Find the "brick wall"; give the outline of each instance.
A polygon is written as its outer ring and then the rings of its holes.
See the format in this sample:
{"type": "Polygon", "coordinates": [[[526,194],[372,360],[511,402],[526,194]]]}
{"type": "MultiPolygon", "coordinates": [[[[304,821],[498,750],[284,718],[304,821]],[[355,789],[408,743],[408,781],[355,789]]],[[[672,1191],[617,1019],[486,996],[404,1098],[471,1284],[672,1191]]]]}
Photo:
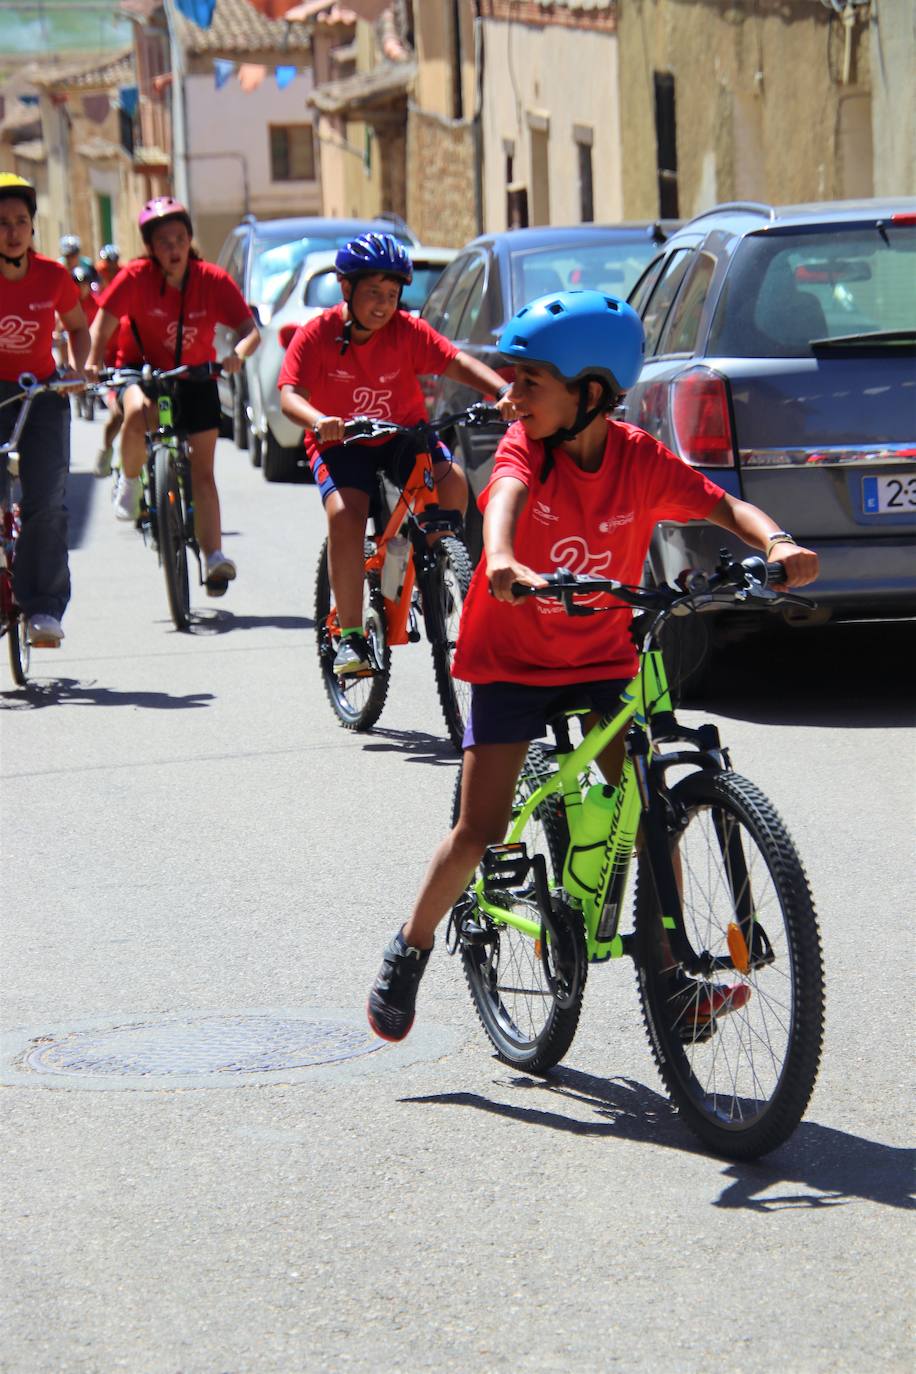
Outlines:
{"type": "Polygon", "coordinates": [[[449,121],[411,107],[408,116],[407,145],[407,220],[423,243],[448,247],[461,247],[478,233],[475,187],[474,128],[468,121],[449,121]]]}

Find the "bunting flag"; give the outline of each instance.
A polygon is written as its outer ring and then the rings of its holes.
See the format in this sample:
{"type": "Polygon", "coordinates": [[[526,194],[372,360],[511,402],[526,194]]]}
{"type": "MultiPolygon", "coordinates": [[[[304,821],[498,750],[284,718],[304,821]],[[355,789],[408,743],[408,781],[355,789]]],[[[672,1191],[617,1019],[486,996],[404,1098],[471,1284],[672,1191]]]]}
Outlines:
{"type": "Polygon", "coordinates": [[[246,63],[239,65],[238,72],[239,84],[243,92],[249,93],[256,89],[263,81],[267,74],[267,67],[261,64],[246,63]]]}
{"type": "Polygon", "coordinates": [[[214,73],[215,85],[217,90],[221,89],[236,71],[236,64],[232,61],[226,59],[216,58],[214,61],[214,73]]]}
{"type": "Polygon", "coordinates": [[[211,26],[215,8],[216,0],[175,0],[176,7],[184,16],[200,27],[205,29],[211,26]]]}
{"type": "Polygon", "coordinates": [[[139,95],[138,86],[126,86],[118,89],[118,101],[120,109],[130,118],[134,116],[138,107],[139,95]]]}
{"type": "Polygon", "coordinates": [[[286,65],[276,66],[275,73],[276,82],[279,89],[283,90],[296,78],[297,70],[295,66],[286,65]]]}

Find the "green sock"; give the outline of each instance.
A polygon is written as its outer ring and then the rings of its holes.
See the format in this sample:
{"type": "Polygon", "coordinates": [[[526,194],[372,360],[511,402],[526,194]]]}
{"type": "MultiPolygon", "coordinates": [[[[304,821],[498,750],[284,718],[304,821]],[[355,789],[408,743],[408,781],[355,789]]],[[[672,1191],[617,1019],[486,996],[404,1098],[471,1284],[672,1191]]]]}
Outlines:
{"type": "Polygon", "coordinates": [[[363,636],[363,627],[361,626],[356,627],[342,628],[340,633],[342,640],[348,637],[359,636],[363,636]]]}

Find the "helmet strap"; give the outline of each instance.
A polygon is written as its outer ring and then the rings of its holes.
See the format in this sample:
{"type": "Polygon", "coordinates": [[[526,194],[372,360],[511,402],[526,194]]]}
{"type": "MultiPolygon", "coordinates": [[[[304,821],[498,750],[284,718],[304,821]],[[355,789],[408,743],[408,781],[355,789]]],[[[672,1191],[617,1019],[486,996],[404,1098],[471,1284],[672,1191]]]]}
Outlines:
{"type": "Polygon", "coordinates": [[[604,379],[600,379],[602,390],[597,404],[589,409],[588,399],[589,378],[584,378],[579,385],[579,397],[576,418],[571,426],[559,429],[544,440],[545,455],[541,473],[541,482],[546,481],[554,464],[553,449],[574,438],[586,428],[607,409],[608,404],[614,393],[611,387],[604,379]]]}
{"type": "Polygon", "coordinates": [[[3,253],[0,253],[0,259],[18,270],[22,263],[27,256],[27,251],[17,257],[12,257],[3,253]]]}

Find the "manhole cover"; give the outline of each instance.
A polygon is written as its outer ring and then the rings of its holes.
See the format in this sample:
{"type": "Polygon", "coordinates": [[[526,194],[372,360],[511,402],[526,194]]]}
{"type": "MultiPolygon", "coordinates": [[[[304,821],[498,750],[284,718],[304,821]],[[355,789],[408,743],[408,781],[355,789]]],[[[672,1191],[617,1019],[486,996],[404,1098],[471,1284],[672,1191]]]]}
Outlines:
{"type": "Polygon", "coordinates": [[[6,1080],[22,1083],[37,1076],[47,1084],[54,1080],[74,1086],[147,1087],[225,1086],[274,1080],[290,1081],[308,1069],[366,1056],[385,1048],[363,1022],[272,1012],[210,1012],[123,1018],[103,1024],[85,1024],[67,1031],[32,1037],[6,1057],[12,1069],[6,1080]]]}

